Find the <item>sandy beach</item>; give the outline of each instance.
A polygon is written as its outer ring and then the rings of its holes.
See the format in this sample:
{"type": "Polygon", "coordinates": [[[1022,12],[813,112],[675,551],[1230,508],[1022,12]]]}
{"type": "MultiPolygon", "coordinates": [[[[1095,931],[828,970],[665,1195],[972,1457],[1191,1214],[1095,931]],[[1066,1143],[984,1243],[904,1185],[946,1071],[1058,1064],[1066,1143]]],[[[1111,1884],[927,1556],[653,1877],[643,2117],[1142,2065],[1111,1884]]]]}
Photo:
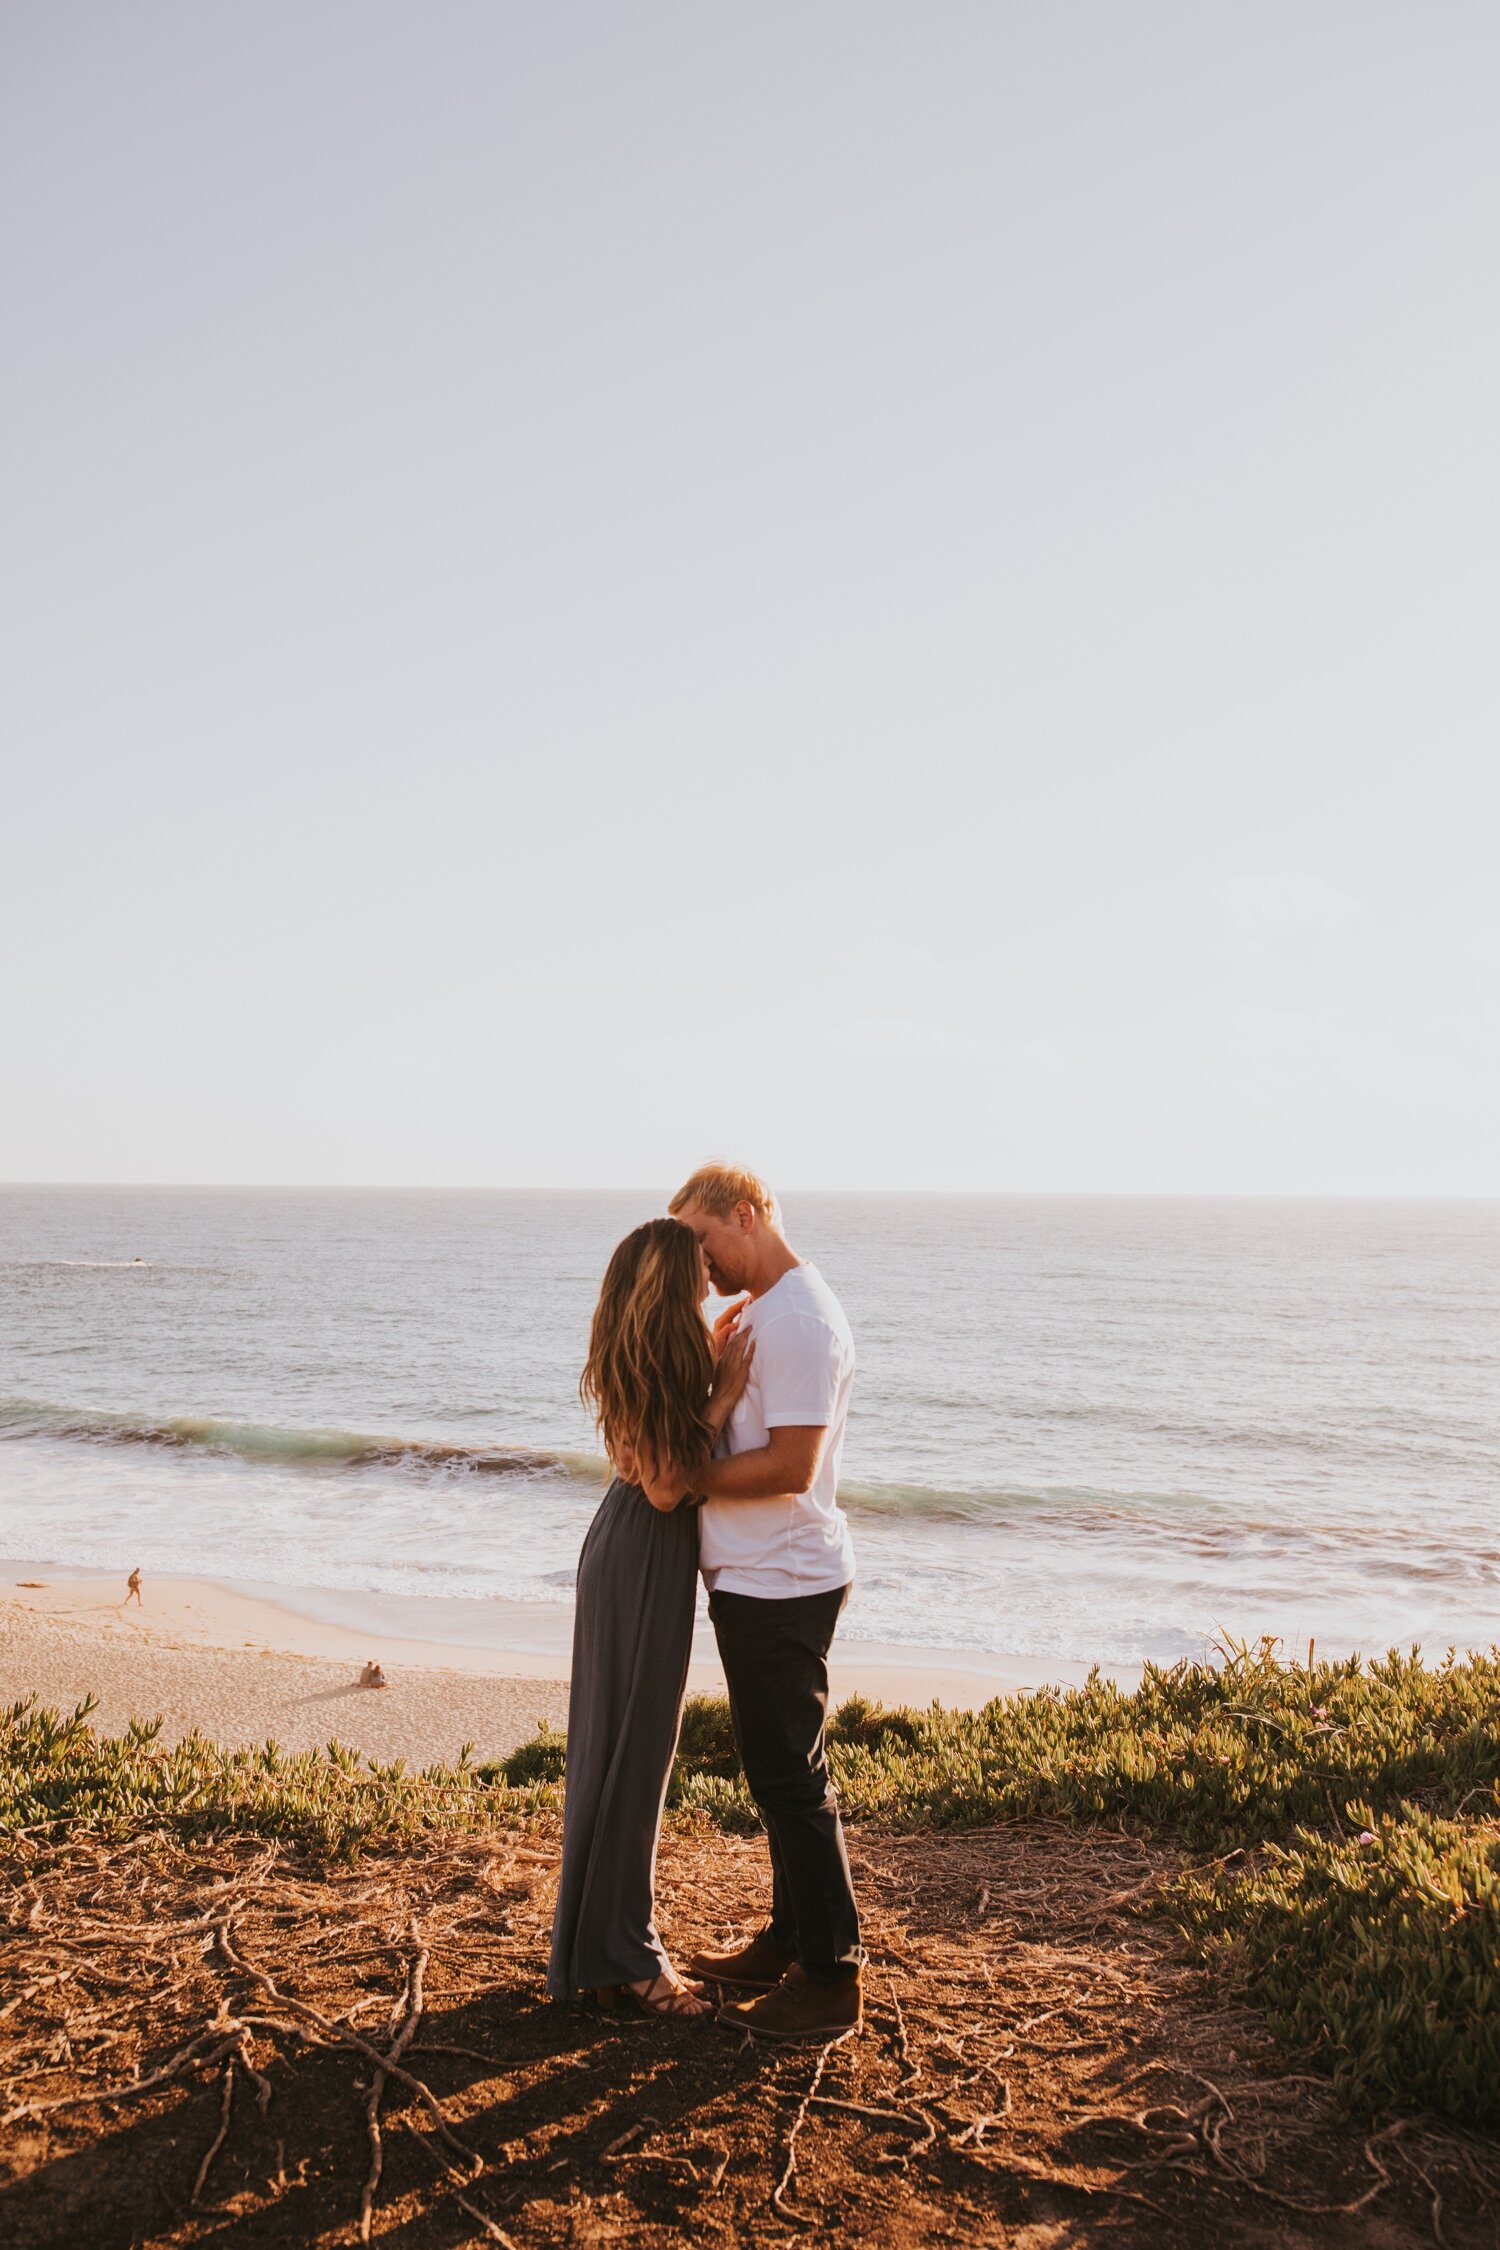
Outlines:
{"type": "Polygon", "coordinates": [[[86,1694],[98,1699],[94,1725],[117,1732],[134,1717],[162,1717],[165,1738],[176,1742],[195,1728],[225,1745],[253,1745],[272,1738],[289,1750],[316,1747],[335,1737],[367,1756],[422,1765],[452,1758],[467,1741],[481,1757],[503,1754],[534,1732],[540,1720],[565,1723],[568,1691],[564,1681],[418,1661],[384,1665],[390,1684],[381,1691],[356,1684],[369,1650],[317,1652],[283,1644],[296,1636],[256,1628],[260,1606],[225,1591],[176,1580],[151,1589],[145,1609],[120,1610],[118,1594],[96,1581],[75,1581],[15,1591],[0,1610],[0,1700],[36,1695],[43,1704],[72,1709],[86,1694]]]}
{"type": "MultiPolygon", "coordinates": [[[[347,1621],[361,1606],[354,1596],[300,1597],[296,1609],[243,1589],[185,1578],[145,1580],[142,1603],[127,1602],[121,1581],[14,1565],[0,1605],[0,1701],[35,1695],[43,1704],[70,1708],[89,1694],[97,1699],[96,1725],[118,1731],[133,1717],[162,1719],[166,1739],[177,1740],[196,1728],[226,1745],[256,1744],[272,1737],[287,1748],[313,1748],[334,1736],[368,1756],[424,1764],[453,1758],[466,1741],[480,1758],[503,1755],[547,1722],[566,1724],[571,1607],[516,1603],[432,1605],[419,1616],[398,1615],[407,1633],[391,1632],[392,1605],[369,1599],[362,1624],[347,1621]],[[487,1640],[414,1637],[412,1625],[437,1619],[458,1635],[486,1630],[487,1640]],[[357,1684],[369,1658],[378,1659],[389,1685],[376,1691],[357,1684]]],[[[1038,1671],[950,1661],[948,1653],[889,1649],[853,1642],[835,1650],[834,1698],[860,1693],[888,1703],[978,1705],[1007,1690],[1041,1684],[1038,1671]]],[[[709,1637],[700,1632],[689,1682],[694,1690],[722,1692],[723,1680],[709,1637]]],[[[1079,1667],[1054,1667],[1048,1677],[1074,1676],[1079,1667]]]]}

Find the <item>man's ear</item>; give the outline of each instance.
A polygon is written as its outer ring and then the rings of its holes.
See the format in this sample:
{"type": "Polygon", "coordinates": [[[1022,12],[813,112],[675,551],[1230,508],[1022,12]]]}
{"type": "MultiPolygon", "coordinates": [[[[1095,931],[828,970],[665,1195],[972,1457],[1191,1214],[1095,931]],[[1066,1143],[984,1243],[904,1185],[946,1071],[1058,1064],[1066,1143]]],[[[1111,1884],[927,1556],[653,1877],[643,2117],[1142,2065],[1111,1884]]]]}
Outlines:
{"type": "Polygon", "coordinates": [[[735,1216],[742,1232],[749,1232],[753,1230],[756,1216],[754,1206],[745,1199],[735,1205],[735,1216]]]}

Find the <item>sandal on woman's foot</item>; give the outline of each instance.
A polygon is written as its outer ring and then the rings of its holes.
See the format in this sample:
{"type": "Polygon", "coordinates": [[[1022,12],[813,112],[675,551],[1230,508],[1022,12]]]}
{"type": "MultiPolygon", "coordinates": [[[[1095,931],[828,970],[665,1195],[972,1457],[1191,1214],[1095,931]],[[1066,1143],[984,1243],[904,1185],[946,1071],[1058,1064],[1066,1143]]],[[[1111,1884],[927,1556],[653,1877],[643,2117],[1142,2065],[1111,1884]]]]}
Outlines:
{"type": "Polygon", "coordinates": [[[625,1984],[618,1988],[621,2002],[626,2005],[634,2004],[643,2014],[666,2018],[709,2017],[713,2012],[711,2006],[672,1972],[667,1972],[643,1984],[625,1984]]]}

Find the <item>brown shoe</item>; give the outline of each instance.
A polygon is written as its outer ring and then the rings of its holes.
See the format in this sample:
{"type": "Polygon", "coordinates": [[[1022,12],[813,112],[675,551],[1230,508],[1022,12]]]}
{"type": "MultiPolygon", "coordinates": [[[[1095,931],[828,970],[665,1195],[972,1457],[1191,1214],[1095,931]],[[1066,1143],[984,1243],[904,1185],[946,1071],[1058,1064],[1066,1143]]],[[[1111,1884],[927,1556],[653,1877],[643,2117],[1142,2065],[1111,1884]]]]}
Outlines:
{"type": "Polygon", "coordinates": [[[767,1932],[762,1932],[741,1948],[721,1954],[702,1952],[691,1957],[687,1965],[690,1975],[711,1982],[766,1991],[777,1985],[795,1961],[795,1956],[774,1943],[767,1932]]]}
{"type": "Polygon", "coordinates": [[[861,1985],[858,1972],[834,1986],[809,1980],[799,1965],[793,1963],[778,1985],[757,1999],[731,2003],[718,2010],[718,2021],[730,2028],[752,2032],[757,2037],[783,2042],[805,2041],[826,2044],[844,2038],[862,2027],[861,1985]]]}

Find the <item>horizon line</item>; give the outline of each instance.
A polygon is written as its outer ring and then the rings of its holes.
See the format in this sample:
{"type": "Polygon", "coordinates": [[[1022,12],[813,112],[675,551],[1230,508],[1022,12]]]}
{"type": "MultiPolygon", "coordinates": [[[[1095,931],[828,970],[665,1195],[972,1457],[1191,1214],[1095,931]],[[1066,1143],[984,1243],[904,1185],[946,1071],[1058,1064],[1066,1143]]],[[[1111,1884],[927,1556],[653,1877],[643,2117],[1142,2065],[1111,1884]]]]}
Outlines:
{"type": "MultiPolygon", "coordinates": [[[[949,1187],[802,1185],[776,1188],[777,1196],[917,1197],[954,1200],[1047,1200],[1487,1203],[1500,1202],[1500,1190],[1457,1190],[1326,1188],[1201,1188],[949,1187]]],[[[0,1192],[51,1190],[93,1190],[176,1193],[653,1196],[661,1192],[660,1185],[622,1184],[441,1183],[404,1181],[352,1181],[0,1179],[0,1192]]]]}

